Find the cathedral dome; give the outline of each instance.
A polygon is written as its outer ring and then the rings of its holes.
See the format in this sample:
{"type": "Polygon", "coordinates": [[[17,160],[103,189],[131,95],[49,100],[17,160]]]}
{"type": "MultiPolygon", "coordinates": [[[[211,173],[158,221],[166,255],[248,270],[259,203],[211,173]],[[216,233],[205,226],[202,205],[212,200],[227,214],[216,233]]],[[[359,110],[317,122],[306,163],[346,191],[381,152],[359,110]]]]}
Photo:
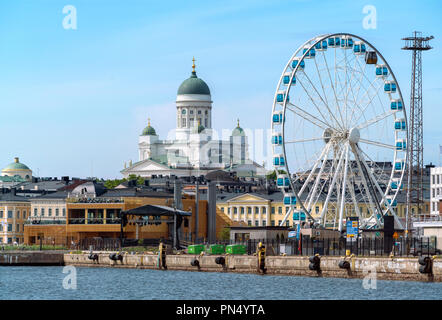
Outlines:
{"type": "MultiPolygon", "coordinates": [[[[177,95],[196,94],[206,95],[210,95],[210,90],[207,84],[201,79],[197,77],[195,69],[195,64],[193,64],[193,70],[190,77],[187,79],[183,81],[178,90],[177,95]]],[[[195,59],[192,60],[195,61],[195,59]]]]}
{"type": "Polygon", "coordinates": [[[238,120],[237,126],[232,132],[232,136],[245,136],[245,134],[244,130],[240,127],[239,122],[239,118],[238,120]]]}
{"type": "Polygon", "coordinates": [[[150,125],[150,118],[148,121],[148,126],[144,128],[144,129],[142,133],[143,136],[156,136],[156,132],[154,128],[150,125]]]}

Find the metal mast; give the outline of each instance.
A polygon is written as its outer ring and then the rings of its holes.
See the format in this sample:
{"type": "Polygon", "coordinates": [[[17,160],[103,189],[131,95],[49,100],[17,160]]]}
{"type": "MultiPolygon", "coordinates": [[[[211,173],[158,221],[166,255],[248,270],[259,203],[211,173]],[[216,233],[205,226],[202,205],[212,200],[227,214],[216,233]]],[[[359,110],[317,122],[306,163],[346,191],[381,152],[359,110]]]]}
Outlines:
{"type": "Polygon", "coordinates": [[[417,210],[413,213],[418,216],[422,214],[423,204],[423,118],[422,95],[422,51],[433,49],[428,43],[434,36],[426,37],[422,37],[422,33],[415,31],[411,37],[403,38],[405,45],[401,50],[412,50],[412,67],[410,101],[410,113],[407,162],[408,166],[407,197],[406,226],[406,231],[408,234],[412,212],[411,208],[413,204],[417,210]]]}

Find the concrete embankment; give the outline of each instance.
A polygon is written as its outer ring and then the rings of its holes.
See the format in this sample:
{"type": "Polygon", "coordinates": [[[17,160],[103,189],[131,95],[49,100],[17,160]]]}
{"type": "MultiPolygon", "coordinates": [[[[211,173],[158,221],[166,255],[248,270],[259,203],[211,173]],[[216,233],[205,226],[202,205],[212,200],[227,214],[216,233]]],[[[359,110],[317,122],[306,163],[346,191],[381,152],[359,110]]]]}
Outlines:
{"type": "Polygon", "coordinates": [[[0,266],[57,266],[64,265],[64,252],[60,252],[30,251],[10,251],[6,252],[0,252],[0,266]]]}
{"type": "MultiPolygon", "coordinates": [[[[320,257],[320,271],[309,271],[309,258],[296,256],[267,256],[265,260],[266,274],[275,275],[287,275],[321,277],[358,278],[363,278],[376,271],[376,279],[391,280],[430,281],[442,282],[442,260],[435,259],[433,263],[433,274],[420,274],[419,269],[420,265],[417,258],[385,257],[360,257],[346,258],[350,265],[349,269],[340,269],[339,264],[344,257],[320,257]]],[[[257,257],[242,255],[224,255],[225,261],[224,266],[216,263],[215,260],[219,255],[206,255],[202,256],[185,254],[187,255],[167,255],[166,260],[167,270],[201,271],[216,272],[257,273],[257,257]],[[198,259],[199,266],[192,266],[191,261],[198,259]]],[[[159,269],[157,255],[148,254],[144,255],[123,253],[121,261],[110,260],[109,253],[98,253],[98,261],[89,259],[89,254],[65,254],[64,261],[66,265],[71,265],[93,267],[107,267],[153,269],[159,269]]]]}

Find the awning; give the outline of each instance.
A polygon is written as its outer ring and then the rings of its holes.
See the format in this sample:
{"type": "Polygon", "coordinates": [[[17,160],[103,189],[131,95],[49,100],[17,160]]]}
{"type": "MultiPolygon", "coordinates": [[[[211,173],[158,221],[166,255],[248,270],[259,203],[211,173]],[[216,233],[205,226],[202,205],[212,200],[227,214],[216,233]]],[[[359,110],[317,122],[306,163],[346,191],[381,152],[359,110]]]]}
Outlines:
{"type": "Polygon", "coordinates": [[[175,216],[173,215],[182,216],[190,216],[193,214],[192,213],[177,209],[175,209],[170,207],[158,205],[146,205],[124,211],[121,212],[121,214],[126,215],[149,216],[175,216]]]}

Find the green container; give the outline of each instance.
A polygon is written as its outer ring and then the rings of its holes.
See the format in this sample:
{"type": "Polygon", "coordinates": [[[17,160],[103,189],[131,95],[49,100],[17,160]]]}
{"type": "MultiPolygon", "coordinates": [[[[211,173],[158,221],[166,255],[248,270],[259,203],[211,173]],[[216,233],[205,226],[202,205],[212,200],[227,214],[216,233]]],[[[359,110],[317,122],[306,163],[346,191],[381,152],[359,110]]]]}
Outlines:
{"type": "Polygon", "coordinates": [[[189,245],[188,248],[188,254],[199,254],[204,251],[205,247],[204,245],[189,245]]]}
{"type": "Polygon", "coordinates": [[[246,246],[244,245],[228,245],[226,248],[226,252],[230,254],[245,254],[247,253],[246,246]]]}
{"type": "Polygon", "coordinates": [[[213,244],[209,246],[208,245],[207,251],[208,253],[216,255],[223,254],[226,252],[226,248],[225,245],[219,244],[213,244]]]}

